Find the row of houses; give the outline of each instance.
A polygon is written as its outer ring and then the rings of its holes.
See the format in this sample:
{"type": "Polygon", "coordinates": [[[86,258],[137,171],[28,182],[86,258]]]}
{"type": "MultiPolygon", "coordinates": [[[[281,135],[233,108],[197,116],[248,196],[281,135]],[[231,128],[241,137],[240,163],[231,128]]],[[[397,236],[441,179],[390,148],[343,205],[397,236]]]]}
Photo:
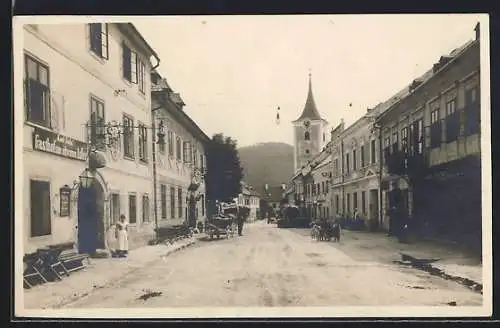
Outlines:
{"type": "Polygon", "coordinates": [[[480,245],[481,231],[480,67],[479,24],[477,24],[475,38],[439,59],[427,72],[410,83],[388,100],[368,109],[364,115],[347,128],[342,121],[330,131],[330,140],[322,144],[321,140],[311,143],[311,134],[322,136],[323,131],[318,129],[311,131],[311,127],[324,125],[325,120],[321,118],[312,98],[311,85],[303,114],[294,122],[296,141],[295,153],[296,163],[295,173],[283,195],[289,202],[299,205],[303,212],[311,217],[352,216],[355,212],[364,219],[367,228],[388,230],[395,233],[405,224],[426,235],[435,235],[465,236],[476,245],[480,245]]]}
{"type": "Polygon", "coordinates": [[[25,25],[23,32],[23,91],[24,109],[16,107],[16,122],[22,122],[22,145],[22,213],[16,222],[21,222],[23,232],[25,253],[53,244],[75,242],[81,250],[90,251],[107,248],[110,228],[124,214],[130,224],[129,233],[130,248],[143,244],[154,235],[154,228],[167,224],[180,224],[186,220],[192,225],[206,217],[205,185],[203,177],[206,172],[206,148],[209,138],[184,111],[184,102],[157,70],[161,60],[155,51],[132,24],[125,23],[51,24],[25,25]]]}

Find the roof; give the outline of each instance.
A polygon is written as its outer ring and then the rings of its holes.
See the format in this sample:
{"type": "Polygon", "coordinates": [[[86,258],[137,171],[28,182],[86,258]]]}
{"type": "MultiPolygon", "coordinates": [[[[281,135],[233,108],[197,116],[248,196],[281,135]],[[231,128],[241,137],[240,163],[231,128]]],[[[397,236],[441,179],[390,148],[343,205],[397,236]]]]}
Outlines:
{"type": "Polygon", "coordinates": [[[300,116],[296,121],[302,120],[307,118],[313,120],[323,120],[323,119],[319,113],[315,103],[313,94],[312,89],[311,74],[309,74],[309,86],[308,93],[305,105],[301,115],[300,116]]]}
{"type": "Polygon", "coordinates": [[[170,113],[174,118],[178,119],[178,122],[185,127],[192,130],[189,132],[198,134],[202,142],[208,142],[211,140],[195,122],[192,118],[188,115],[180,108],[180,104],[171,99],[172,90],[165,79],[160,76],[158,72],[155,73],[160,77],[156,85],[152,86],[152,95],[156,94],[161,102],[161,107],[170,113]],[[168,105],[169,102],[172,105],[168,105]]]}
{"type": "Polygon", "coordinates": [[[145,39],[135,26],[134,24],[130,23],[117,23],[118,26],[122,32],[122,33],[126,34],[132,38],[136,43],[142,46],[152,55],[156,58],[158,62],[157,64],[159,64],[159,57],[157,53],[145,39]]]}
{"type": "Polygon", "coordinates": [[[256,191],[253,188],[253,187],[247,184],[243,181],[240,182],[242,188],[241,192],[243,195],[260,197],[260,194],[256,191]]]}
{"type": "Polygon", "coordinates": [[[181,106],[184,106],[185,104],[181,97],[179,93],[170,93],[171,100],[175,103],[181,106]]]}
{"type": "Polygon", "coordinates": [[[474,44],[478,43],[478,40],[472,40],[465,43],[461,46],[455,49],[451,52],[449,56],[441,56],[440,59],[441,62],[443,57],[449,57],[450,59],[444,63],[441,63],[437,69],[433,67],[417,79],[420,82],[417,87],[416,87],[410,91],[410,87],[413,82],[407,86],[402,90],[395,96],[383,103],[378,105],[380,108],[376,115],[379,115],[376,120],[380,122],[383,118],[395,105],[403,100],[409,96],[413,93],[418,89],[424,85],[435,76],[439,74],[444,68],[449,66],[453,64],[461,56],[474,44]]]}

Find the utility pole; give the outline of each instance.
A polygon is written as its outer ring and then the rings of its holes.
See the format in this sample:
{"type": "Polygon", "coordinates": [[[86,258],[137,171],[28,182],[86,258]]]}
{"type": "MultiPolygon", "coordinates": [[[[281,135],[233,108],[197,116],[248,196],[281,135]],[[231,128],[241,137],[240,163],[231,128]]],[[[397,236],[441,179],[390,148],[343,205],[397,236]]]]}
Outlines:
{"type": "Polygon", "coordinates": [[[156,117],[155,113],[160,107],[152,110],[152,135],[153,139],[152,146],[153,173],[153,194],[154,210],[155,232],[156,239],[158,239],[159,235],[158,225],[157,192],[157,182],[156,159],[156,143],[154,139],[154,136],[156,136],[156,117]]]}

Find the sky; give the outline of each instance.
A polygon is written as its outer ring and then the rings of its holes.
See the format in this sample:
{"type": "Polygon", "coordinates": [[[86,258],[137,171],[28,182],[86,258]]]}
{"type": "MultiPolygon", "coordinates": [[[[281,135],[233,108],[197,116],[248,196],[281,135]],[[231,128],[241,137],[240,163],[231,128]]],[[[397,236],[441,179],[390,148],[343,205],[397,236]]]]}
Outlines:
{"type": "Polygon", "coordinates": [[[311,73],[314,98],[320,114],[335,127],[343,118],[347,127],[363,115],[368,107],[372,107],[389,98],[428,70],[438,59],[474,37],[474,28],[480,16],[471,14],[423,15],[345,15],[213,16],[168,16],[131,20],[162,60],[158,69],[174,90],[180,94],[186,104],[184,109],[208,136],[220,132],[237,140],[239,147],[264,142],[284,142],[293,145],[293,130],[291,122],[299,117],[306,101],[309,71],[311,73]],[[281,121],[278,126],[275,121],[278,105],[281,121]]]}

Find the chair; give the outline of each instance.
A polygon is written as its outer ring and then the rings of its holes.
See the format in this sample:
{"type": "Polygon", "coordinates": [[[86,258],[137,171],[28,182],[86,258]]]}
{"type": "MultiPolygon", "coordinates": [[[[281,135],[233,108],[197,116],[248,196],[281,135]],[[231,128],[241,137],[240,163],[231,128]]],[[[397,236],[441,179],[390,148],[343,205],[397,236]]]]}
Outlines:
{"type": "Polygon", "coordinates": [[[62,280],[62,278],[57,271],[53,268],[57,266],[58,259],[56,257],[54,260],[54,251],[58,251],[55,249],[47,248],[43,248],[38,250],[40,261],[40,267],[39,271],[50,281],[58,280],[62,280]],[[56,265],[54,267],[52,266],[55,262],[56,265]]]}
{"type": "Polygon", "coordinates": [[[23,281],[27,288],[32,288],[35,283],[33,281],[29,282],[34,278],[38,278],[38,283],[47,283],[48,281],[42,272],[42,262],[37,251],[36,253],[26,254],[23,259],[24,264],[23,281]]]}
{"type": "Polygon", "coordinates": [[[70,276],[69,275],[69,273],[63,265],[59,257],[63,251],[63,249],[56,247],[49,247],[48,256],[48,265],[51,271],[52,272],[61,280],[62,275],[70,276]]]}
{"type": "Polygon", "coordinates": [[[83,269],[87,266],[84,262],[84,261],[89,259],[89,255],[87,254],[80,254],[75,251],[68,251],[70,252],[60,254],[58,257],[59,261],[60,261],[61,265],[65,272],[70,273],[78,270],[83,269]]]}

